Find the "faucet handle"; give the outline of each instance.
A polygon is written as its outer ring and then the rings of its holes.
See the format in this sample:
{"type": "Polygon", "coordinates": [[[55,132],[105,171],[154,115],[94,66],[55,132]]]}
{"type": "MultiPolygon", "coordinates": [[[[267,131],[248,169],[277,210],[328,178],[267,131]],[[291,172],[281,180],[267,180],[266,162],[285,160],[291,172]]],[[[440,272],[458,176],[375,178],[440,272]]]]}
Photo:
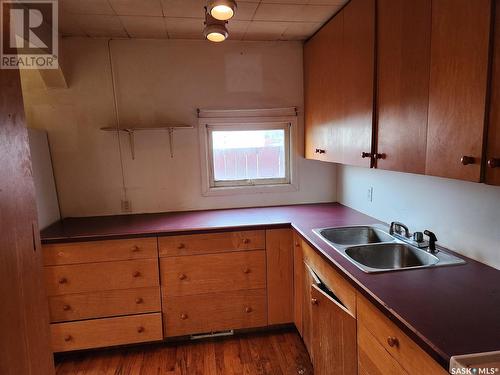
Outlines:
{"type": "Polygon", "coordinates": [[[421,232],[417,232],[413,233],[413,240],[417,243],[422,243],[424,240],[423,233],[421,232]]]}
{"type": "Polygon", "coordinates": [[[433,253],[437,252],[436,249],[435,243],[437,242],[437,238],[435,234],[432,232],[428,230],[426,230],[425,229],[424,234],[429,237],[429,247],[428,245],[429,252],[433,253]]]}

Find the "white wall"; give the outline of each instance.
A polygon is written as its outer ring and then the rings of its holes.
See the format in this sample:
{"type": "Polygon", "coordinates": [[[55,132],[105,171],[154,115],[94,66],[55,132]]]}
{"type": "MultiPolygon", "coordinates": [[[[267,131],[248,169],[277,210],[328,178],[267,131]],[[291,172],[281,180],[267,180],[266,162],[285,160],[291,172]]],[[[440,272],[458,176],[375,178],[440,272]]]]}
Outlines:
{"type": "Polygon", "coordinates": [[[107,39],[67,38],[62,41],[63,52],[66,57],[65,72],[70,88],[46,90],[37,72],[23,71],[22,80],[29,127],[48,130],[61,209],[62,217],[115,214],[121,213],[120,203],[124,195],[122,187],[123,180],[134,212],[150,212],[335,201],[335,166],[299,158],[299,191],[293,192],[214,197],[202,197],[196,108],[218,108],[229,109],[298,106],[300,111],[297,156],[303,152],[303,89],[302,46],[299,42],[227,42],[217,45],[202,41],[158,40],[112,40],[112,47],[117,85],[120,120],[122,126],[152,126],[175,122],[194,124],[196,129],[176,131],[174,145],[175,159],[169,157],[168,139],[167,134],[143,132],[136,135],[136,160],[131,159],[128,142],[125,136],[120,137],[123,162],[123,179],[116,133],[103,133],[99,128],[115,125],[107,39]]]}
{"type": "Polygon", "coordinates": [[[339,202],[388,223],[395,220],[400,221],[408,225],[412,231],[421,231],[429,229],[436,233],[440,244],[467,256],[500,269],[500,188],[486,185],[433,177],[345,166],[338,166],[337,175],[337,197],[339,202]],[[367,192],[369,187],[373,187],[373,201],[369,202],[367,192]]]}
{"type": "Polygon", "coordinates": [[[29,143],[32,162],[33,176],[36,196],[39,228],[42,229],[59,220],[60,217],[57,194],[55,184],[47,135],[45,131],[34,129],[28,129],[29,143]]]}

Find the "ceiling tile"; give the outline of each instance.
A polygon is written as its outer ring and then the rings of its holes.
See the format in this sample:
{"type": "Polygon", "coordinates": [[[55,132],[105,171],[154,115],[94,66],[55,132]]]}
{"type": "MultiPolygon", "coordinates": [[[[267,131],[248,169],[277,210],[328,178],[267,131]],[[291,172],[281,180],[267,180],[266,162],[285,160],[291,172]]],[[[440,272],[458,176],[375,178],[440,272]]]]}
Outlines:
{"type": "Polygon", "coordinates": [[[78,15],[78,23],[87,34],[92,37],[126,37],[128,36],[118,16],[98,15],[78,15]]]}
{"type": "Polygon", "coordinates": [[[349,0],[309,0],[308,4],[311,5],[341,5],[341,6],[345,5],[348,1],[349,0]]]}
{"type": "Polygon", "coordinates": [[[166,18],[165,20],[168,34],[169,38],[180,39],[186,38],[191,39],[199,39],[203,38],[204,19],[200,18],[166,18]]]}
{"type": "Polygon", "coordinates": [[[309,23],[305,22],[303,23],[295,22],[290,24],[283,34],[281,40],[304,40],[311,36],[316,31],[321,27],[322,23],[309,23]]]}
{"type": "Polygon", "coordinates": [[[299,17],[299,21],[306,22],[320,22],[324,23],[342,7],[342,4],[336,5],[308,5],[304,6],[301,16],[299,17]]]}
{"type": "Polygon", "coordinates": [[[269,4],[261,3],[258,8],[253,20],[264,21],[299,21],[302,12],[305,5],[293,4],[269,4]]]}
{"type": "Polygon", "coordinates": [[[108,1],[106,0],[60,0],[62,12],[63,11],[68,13],[79,14],[108,15],[113,15],[115,14],[108,1]]]}
{"type": "Polygon", "coordinates": [[[261,3],[269,3],[284,4],[282,5],[289,4],[300,4],[304,5],[309,3],[310,0],[261,0],[261,3]]]}
{"type": "Polygon", "coordinates": [[[227,26],[229,34],[229,40],[242,40],[244,37],[250,23],[250,21],[231,20],[228,24],[227,26]]]}
{"type": "Polygon", "coordinates": [[[128,34],[133,38],[168,38],[165,22],[163,17],[156,17],[134,16],[120,16],[123,25],[128,34]]]}
{"type": "Polygon", "coordinates": [[[285,22],[276,22],[256,21],[252,21],[249,25],[246,33],[243,40],[271,40],[269,41],[279,40],[284,32],[291,23],[285,22]]]}
{"type": "Polygon", "coordinates": [[[109,0],[111,6],[117,15],[124,16],[163,16],[161,0],[109,0]]]}
{"type": "Polygon", "coordinates": [[[204,8],[206,4],[206,0],[161,0],[163,9],[164,15],[168,17],[172,17],[199,18],[204,18],[204,8]]]}
{"type": "Polygon", "coordinates": [[[84,30],[80,25],[78,21],[78,16],[73,14],[63,12],[59,14],[58,25],[59,29],[59,33],[63,36],[87,36],[84,30]]]}
{"type": "Polygon", "coordinates": [[[234,16],[229,22],[231,22],[234,20],[252,20],[255,13],[257,9],[258,3],[252,3],[238,2],[236,12],[234,16]]]}

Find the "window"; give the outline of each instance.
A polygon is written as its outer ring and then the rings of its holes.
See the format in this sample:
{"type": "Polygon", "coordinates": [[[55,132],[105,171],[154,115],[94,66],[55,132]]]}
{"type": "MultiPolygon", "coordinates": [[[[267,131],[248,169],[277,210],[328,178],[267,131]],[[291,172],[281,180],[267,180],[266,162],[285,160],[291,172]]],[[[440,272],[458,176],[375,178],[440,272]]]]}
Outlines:
{"type": "Polygon", "coordinates": [[[289,171],[290,159],[289,155],[290,149],[290,123],[277,123],[275,124],[260,124],[248,125],[242,124],[230,126],[225,125],[219,126],[207,126],[208,136],[210,171],[210,187],[263,185],[286,184],[290,182],[290,175],[289,171]]]}

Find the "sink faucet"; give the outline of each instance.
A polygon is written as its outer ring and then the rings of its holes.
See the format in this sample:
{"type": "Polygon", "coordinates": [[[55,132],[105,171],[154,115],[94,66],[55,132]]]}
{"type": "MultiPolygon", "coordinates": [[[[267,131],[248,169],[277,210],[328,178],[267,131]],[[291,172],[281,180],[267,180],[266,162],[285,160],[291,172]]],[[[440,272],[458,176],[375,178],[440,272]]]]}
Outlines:
{"type": "Polygon", "coordinates": [[[405,238],[410,238],[410,232],[408,227],[404,224],[400,222],[394,221],[395,222],[391,222],[390,229],[390,235],[395,235],[393,234],[401,235],[401,231],[404,230],[404,234],[405,238]]]}
{"type": "Polygon", "coordinates": [[[440,251],[436,249],[435,243],[437,242],[437,238],[435,234],[432,232],[428,230],[426,230],[425,229],[424,234],[429,237],[428,245],[428,249],[427,251],[432,254],[439,252],[440,251]]]}

